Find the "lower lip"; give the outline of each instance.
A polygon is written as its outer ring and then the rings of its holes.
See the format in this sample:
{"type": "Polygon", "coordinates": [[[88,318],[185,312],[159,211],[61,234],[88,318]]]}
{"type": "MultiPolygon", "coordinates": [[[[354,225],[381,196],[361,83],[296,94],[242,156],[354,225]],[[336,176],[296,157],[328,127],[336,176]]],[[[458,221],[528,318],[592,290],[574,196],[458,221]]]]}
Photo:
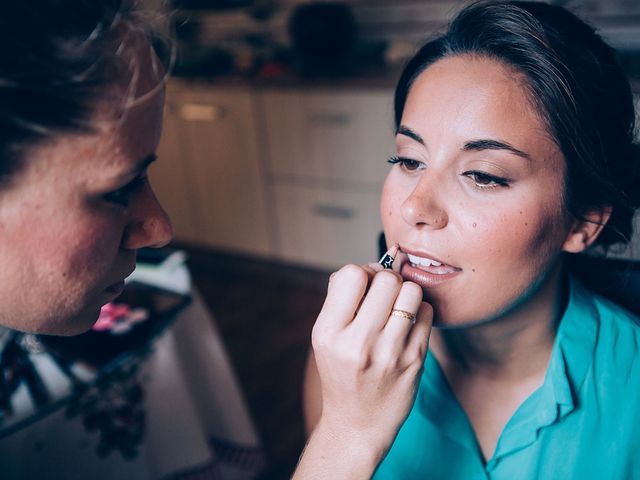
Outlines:
{"type": "Polygon", "coordinates": [[[411,265],[411,263],[407,262],[401,266],[401,274],[404,279],[414,282],[424,288],[434,287],[446,282],[461,273],[462,270],[458,270],[448,273],[435,274],[411,265]]]}
{"type": "Polygon", "coordinates": [[[124,280],[121,281],[116,283],[106,288],[105,291],[106,292],[116,297],[120,295],[123,292],[125,284],[124,280]]]}

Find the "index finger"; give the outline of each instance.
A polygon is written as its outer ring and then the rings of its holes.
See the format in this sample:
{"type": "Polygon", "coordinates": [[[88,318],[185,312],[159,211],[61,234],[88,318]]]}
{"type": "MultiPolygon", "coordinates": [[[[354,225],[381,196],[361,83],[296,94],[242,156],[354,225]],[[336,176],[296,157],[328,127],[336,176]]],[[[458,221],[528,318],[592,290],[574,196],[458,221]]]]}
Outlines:
{"type": "Polygon", "coordinates": [[[316,322],[316,326],[329,329],[334,331],[342,329],[352,322],[353,319],[370,282],[370,274],[362,267],[350,264],[343,267],[338,271],[331,275],[327,295],[324,304],[316,322]]]}

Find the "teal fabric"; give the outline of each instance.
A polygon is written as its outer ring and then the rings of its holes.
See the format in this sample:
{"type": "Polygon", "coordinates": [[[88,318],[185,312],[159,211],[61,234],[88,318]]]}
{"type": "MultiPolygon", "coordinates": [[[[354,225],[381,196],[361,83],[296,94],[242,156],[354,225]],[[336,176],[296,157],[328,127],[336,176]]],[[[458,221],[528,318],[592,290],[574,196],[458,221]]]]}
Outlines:
{"type": "Polygon", "coordinates": [[[640,479],[640,330],[638,318],[620,307],[588,291],[573,279],[570,284],[567,308],[560,322],[548,369],[542,386],[523,403],[508,422],[498,440],[494,456],[485,463],[468,419],[455,398],[436,360],[430,353],[427,357],[416,400],[392,447],[374,475],[374,479],[469,480],[559,479],[566,480],[640,479]]]}

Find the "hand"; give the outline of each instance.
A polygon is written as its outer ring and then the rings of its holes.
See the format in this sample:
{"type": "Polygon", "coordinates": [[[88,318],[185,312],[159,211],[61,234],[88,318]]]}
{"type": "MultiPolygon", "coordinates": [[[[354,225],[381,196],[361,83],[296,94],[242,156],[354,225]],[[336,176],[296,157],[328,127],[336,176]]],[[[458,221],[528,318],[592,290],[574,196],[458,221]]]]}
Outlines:
{"type": "Polygon", "coordinates": [[[332,275],[325,303],[313,329],[312,342],[322,391],[322,413],[314,434],[327,435],[347,444],[358,445],[376,454],[379,461],[389,448],[413,403],[428,344],[432,318],[432,308],[422,300],[422,288],[411,282],[403,282],[399,274],[389,269],[383,270],[379,264],[370,264],[363,267],[348,265],[332,275]],[[415,324],[405,317],[390,314],[394,308],[416,314],[415,324]]]}

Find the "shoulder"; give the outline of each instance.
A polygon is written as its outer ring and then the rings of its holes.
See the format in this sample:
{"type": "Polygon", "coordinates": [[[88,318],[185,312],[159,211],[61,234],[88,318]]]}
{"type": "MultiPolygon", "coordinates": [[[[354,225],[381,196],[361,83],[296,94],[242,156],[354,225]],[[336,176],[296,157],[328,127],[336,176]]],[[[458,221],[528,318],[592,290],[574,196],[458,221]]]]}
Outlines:
{"type": "Polygon", "coordinates": [[[614,333],[621,330],[633,335],[640,335],[640,317],[619,304],[606,298],[590,289],[574,278],[571,278],[570,285],[570,309],[582,316],[593,317],[599,324],[601,333],[614,333]]]}
{"type": "MultiPolygon", "coordinates": [[[[600,325],[600,336],[609,334],[616,337],[620,335],[630,340],[635,338],[636,340],[640,338],[640,317],[614,302],[592,292],[592,301],[598,316],[600,325]]],[[[634,345],[638,346],[637,341],[634,345]]]]}
{"type": "Polygon", "coordinates": [[[594,367],[597,373],[616,372],[614,376],[628,381],[630,377],[638,379],[636,388],[640,393],[640,364],[637,360],[640,353],[640,317],[614,302],[588,289],[581,287],[584,300],[588,304],[597,325],[596,341],[594,351],[594,367]]]}
{"type": "MultiPolygon", "coordinates": [[[[638,359],[640,352],[640,318],[625,308],[580,285],[572,285],[572,289],[577,288],[572,293],[572,300],[581,303],[580,308],[574,308],[573,312],[581,314],[574,316],[569,335],[574,339],[580,339],[579,343],[572,343],[571,353],[585,364],[585,377],[578,388],[581,402],[594,418],[598,418],[602,425],[614,432],[621,442],[625,437],[628,441],[639,442],[640,438],[621,425],[634,423],[640,414],[640,403],[625,401],[625,399],[640,397],[640,363],[638,359]]],[[[577,368],[574,360],[573,369],[577,368]]]]}
{"type": "Polygon", "coordinates": [[[589,289],[575,279],[571,279],[569,299],[566,315],[568,321],[565,330],[567,335],[574,339],[572,344],[580,344],[582,349],[593,350],[594,358],[600,367],[619,368],[625,367],[638,369],[640,375],[640,362],[636,362],[640,349],[640,317],[618,304],[600,295],[589,289]]]}

